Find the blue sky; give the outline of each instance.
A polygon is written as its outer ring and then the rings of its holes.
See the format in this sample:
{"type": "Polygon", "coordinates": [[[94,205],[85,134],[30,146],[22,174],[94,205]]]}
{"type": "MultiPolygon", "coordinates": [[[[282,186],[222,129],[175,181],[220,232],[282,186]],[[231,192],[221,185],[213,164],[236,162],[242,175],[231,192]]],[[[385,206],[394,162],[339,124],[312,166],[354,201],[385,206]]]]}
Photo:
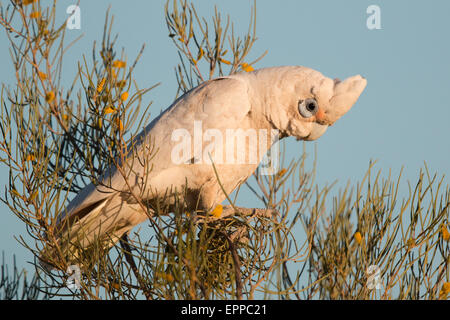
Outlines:
{"type": "MultiPolygon", "coordinates": [[[[408,180],[414,183],[425,160],[432,173],[446,174],[445,185],[450,174],[450,42],[447,37],[450,30],[450,2],[445,0],[424,1],[398,0],[394,1],[336,0],[312,1],[257,1],[257,41],[249,58],[255,58],[268,49],[268,54],[255,68],[284,65],[302,65],[313,68],[332,78],[344,78],[359,73],[368,79],[367,88],[351,111],[329,129],[323,137],[306,145],[307,152],[312,154],[317,147],[317,182],[321,185],[339,180],[335,192],[349,181],[355,182],[362,179],[370,160],[378,160],[376,168],[383,170],[385,176],[391,167],[394,177],[404,165],[404,186],[408,180]],[[381,8],[381,30],[369,30],[366,25],[367,7],[374,4],[381,8]]],[[[103,30],[104,14],[109,5],[114,16],[113,32],[119,33],[118,48],[124,47],[130,60],[134,59],[142,44],[146,43],[146,49],[134,76],[141,87],[150,86],[158,82],[163,83],[147,97],[153,101],[152,114],[156,115],[170,105],[174,98],[176,90],[174,68],[178,62],[176,51],[168,35],[164,19],[164,1],[81,0],[81,30],[68,30],[68,41],[82,34],[83,38],[73,46],[66,56],[64,74],[65,81],[72,81],[77,62],[84,52],[90,58],[93,41],[100,39],[103,30]]],[[[12,259],[12,254],[16,253],[19,266],[24,266],[32,256],[12,238],[26,232],[22,224],[2,203],[0,207],[2,214],[0,229],[0,250],[4,250],[7,259],[12,259]]],[[[247,31],[250,8],[254,1],[231,0],[227,1],[204,1],[194,1],[199,14],[208,17],[212,15],[215,3],[223,16],[230,14],[236,33],[244,35],[247,31]]],[[[0,82],[12,85],[14,81],[6,37],[3,31],[0,35],[0,59],[1,63],[0,82]]],[[[288,159],[301,157],[303,143],[288,139],[288,159]]],[[[62,22],[67,16],[65,9],[75,1],[59,1],[58,14],[62,22]]],[[[244,204],[255,205],[245,192],[239,201],[244,204]]],[[[7,181],[7,168],[0,166],[1,181],[7,181]]]]}

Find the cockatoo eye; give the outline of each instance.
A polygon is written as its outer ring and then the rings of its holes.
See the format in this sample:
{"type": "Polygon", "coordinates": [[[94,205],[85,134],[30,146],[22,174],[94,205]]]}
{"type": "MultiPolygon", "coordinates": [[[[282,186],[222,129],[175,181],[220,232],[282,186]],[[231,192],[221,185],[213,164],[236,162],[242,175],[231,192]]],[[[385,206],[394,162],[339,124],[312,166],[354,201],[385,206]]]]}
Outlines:
{"type": "Polygon", "coordinates": [[[301,115],[305,118],[309,118],[313,116],[317,113],[318,109],[318,105],[315,99],[310,98],[305,100],[300,100],[298,104],[298,108],[301,115]]]}

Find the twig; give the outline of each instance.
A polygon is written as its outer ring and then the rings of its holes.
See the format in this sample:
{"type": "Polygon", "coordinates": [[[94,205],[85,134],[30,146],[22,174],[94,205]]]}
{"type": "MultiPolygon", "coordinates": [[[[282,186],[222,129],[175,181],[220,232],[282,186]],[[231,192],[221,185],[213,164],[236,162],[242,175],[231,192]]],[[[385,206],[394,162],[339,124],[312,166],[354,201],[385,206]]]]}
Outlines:
{"type": "Polygon", "coordinates": [[[228,242],[230,251],[231,252],[234,264],[235,272],[236,291],[237,299],[239,300],[243,300],[242,293],[241,269],[241,266],[237,252],[237,250],[233,242],[228,235],[224,232],[221,233],[224,235],[228,242]]]}

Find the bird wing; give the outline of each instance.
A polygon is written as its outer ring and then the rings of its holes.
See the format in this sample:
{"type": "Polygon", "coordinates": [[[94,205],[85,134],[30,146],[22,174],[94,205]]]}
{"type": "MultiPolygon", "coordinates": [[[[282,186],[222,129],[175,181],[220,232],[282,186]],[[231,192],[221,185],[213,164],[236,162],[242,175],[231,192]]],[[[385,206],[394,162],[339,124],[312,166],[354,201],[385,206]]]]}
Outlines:
{"type": "MultiPolygon", "coordinates": [[[[250,105],[246,99],[247,89],[244,81],[235,78],[222,77],[203,83],[185,94],[175,101],[172,105],[149,124],[136,138],[138,142],[135,146],[138,153],[143,147],[145,140],[151,136],[158,148],[158,152],[152,161],[154,165],[152,171],[153,176],[165,170],[171,171],[174,165],[169,159],[172,145],[171,134],[175,128],[191,128],[194,120],[201,120],[205,128],[236,127],[250,110],[250,105]]],[[[70,225],[74,221],[92,220],[90,215],[97,216],[100,210],[107,210],[109,203],[116,203],[114,199],[120,196],[121,191],[126,191],[128,187],[126,182],[115,166],[111,166],[103,176],[101,184],[96,186],[92,183],[88,185],[82,190],[77,195],[68,205],[65,211],[61,212],[57,218],[59,227],[70,225]]],[[[144,175],[146,170],[139,161],[134,161],[133,166],[133,174],[128,178],[131,184],[137,175],[144,175]]]]}

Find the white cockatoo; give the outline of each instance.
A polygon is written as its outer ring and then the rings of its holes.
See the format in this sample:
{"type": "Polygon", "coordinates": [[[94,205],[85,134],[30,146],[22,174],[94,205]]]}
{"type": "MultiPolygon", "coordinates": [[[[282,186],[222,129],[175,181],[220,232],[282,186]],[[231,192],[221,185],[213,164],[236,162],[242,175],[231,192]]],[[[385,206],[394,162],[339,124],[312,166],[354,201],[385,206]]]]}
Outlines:
{"type": "MultiPolygon", "coordinates": [[[[61,248],[70,254],[71,242],[77,241],[78,247],[87,248],[96,239],[110,239],[110,245],[119,239],[134,227],[147,219],[156,201],[163,201],[169,205],[176,193],[183,198],[187,206],[186,210],[200,210],[209,211],[226,199],[226,194],[230,193],[252,175],[276,138],[272,134],[275,130],[280,138],[292,136],[300,140],[314,140],[319,138],[324,132],[353,106],[366,86],[366,80],[358,74],[343,81],[331,79],[312,69],[300,66],[285,66],[260,69],[252,72],[231,75],[204,82],[179,98],[141,132],[132,147],[120,170],[114,165],[103,176],[103,181],[99,185],[89,184],[68,204],[66,210],[57,218],[61,248]],[[230,133],[244,134],[249,143],[229,147],[230,133]],[[258,143],[254,143],[252,135],[257,134],[258,143]]],[[[48,247],[43,252],[50,254],[57,249],[48,247]]]]}

